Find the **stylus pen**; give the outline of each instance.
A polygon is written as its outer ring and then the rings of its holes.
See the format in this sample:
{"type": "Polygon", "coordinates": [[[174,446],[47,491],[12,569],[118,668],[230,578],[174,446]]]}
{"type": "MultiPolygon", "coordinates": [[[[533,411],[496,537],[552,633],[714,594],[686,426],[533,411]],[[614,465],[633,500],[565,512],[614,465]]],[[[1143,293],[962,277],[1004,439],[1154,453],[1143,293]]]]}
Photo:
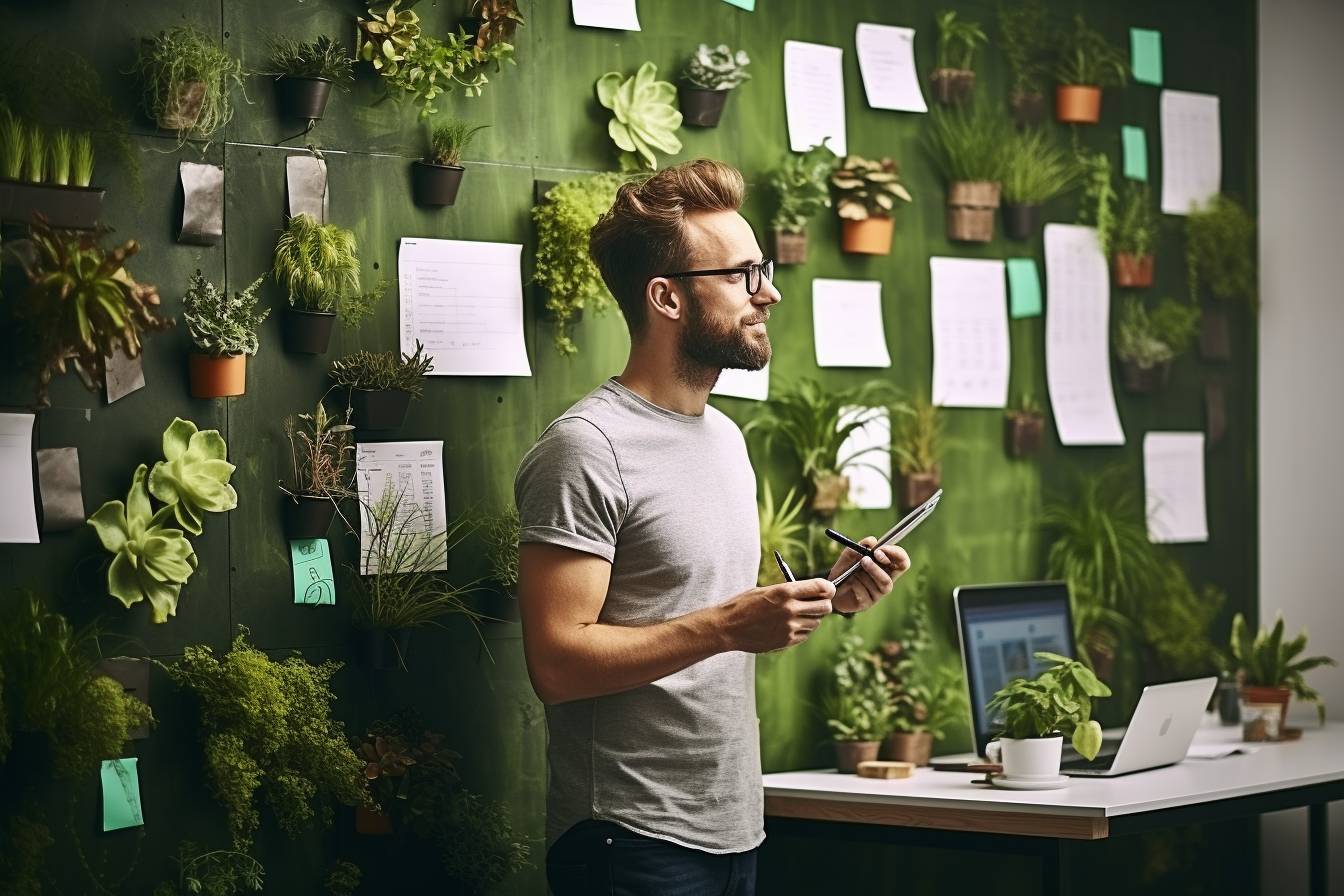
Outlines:
{"type": "Polygon", "coordinates": [[[873,550],[858,543],[829,527],[825,529],[825,534],[830,538],[850,548],[865,557],[873,557],[873,550]]]}
{"type": "Polygon", "coordinates": [[[778,550],[773,550],[774,557],[782,573],[785,577],[787,581],[792,582],[796,581],[796,578],[778,550]]]}

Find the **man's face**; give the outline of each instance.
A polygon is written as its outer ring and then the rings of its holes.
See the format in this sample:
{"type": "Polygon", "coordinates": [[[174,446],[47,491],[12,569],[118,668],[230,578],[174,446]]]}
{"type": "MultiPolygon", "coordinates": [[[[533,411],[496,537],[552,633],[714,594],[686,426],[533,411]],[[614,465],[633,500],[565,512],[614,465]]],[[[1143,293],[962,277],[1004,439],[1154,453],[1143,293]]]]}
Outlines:
{"type": "MultiPolygon", "coordinates": [[[[679,338],[681,351],[684,357],[702,367],[759,370],[771,359],[771,347],[765,324],[772,306],[782,298],[771,282],[763,277],[755,296],[748,295],[745,272],[724,275],[684,278],[679,281],[680,291],[686,300],[686,312],[679,338]]],[[[748,223],[737,211],[691,214],[686,223],[692,248],[690,270],[729,268],[762,262],[762,252],[748,223]]]]}

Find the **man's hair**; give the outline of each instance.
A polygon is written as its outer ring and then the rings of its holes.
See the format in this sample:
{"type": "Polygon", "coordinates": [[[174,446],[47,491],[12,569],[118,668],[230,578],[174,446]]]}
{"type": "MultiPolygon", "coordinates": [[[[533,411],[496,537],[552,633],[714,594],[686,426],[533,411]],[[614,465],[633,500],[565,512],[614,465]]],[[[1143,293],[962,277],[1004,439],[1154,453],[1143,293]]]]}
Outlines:
{"type": "Polygon", "coordinates": [[[686,269],[692,252],[685,225],[687,215],[697,212],[737,211],[743,203],[745,187],[741,173],[731,165],[711,159],[699,159],[672,166],[640,180],[621,185],[612,207],[590,231],[590,253],[607,286],[623,312],[632,334],[642,333],[648,319],[643,295],[649,279],[661,274],[686,269]]]}

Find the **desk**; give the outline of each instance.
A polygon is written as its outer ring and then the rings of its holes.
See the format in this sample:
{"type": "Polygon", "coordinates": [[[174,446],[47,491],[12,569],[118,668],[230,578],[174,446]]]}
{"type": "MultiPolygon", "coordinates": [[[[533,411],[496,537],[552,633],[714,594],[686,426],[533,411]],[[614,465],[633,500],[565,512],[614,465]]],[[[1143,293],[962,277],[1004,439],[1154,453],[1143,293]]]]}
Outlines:
{"type": "MultiPolygon", "coordinates": [[[[901,780],[864,779],[831,771],[788,772],[764,775],[766,830],[820,836],[1040,856],[1048,894],[1067,892],[1068,842],[1075,840],[1095,840],[1188,824],[1230,819],[1290,808],[1309,807],[1311,894],[1322,896],[1327,892],[1327,803],[1344,798],[1344,723],[1332,723],[1323,728],[1308,727],[1300,741],[1257,745],[1257,753],[1212,760],[1189,759],[1175,766],[1109,779],[1075,778],[1069,787],[1051,791],[1007,791],[972,782],[984,775],[918,769],[912,778],[901,780]]],[[[1210,728],[1196,733],[1196,744],[1209,745],[1240,741],[1240,728],[1210,728]]]]}

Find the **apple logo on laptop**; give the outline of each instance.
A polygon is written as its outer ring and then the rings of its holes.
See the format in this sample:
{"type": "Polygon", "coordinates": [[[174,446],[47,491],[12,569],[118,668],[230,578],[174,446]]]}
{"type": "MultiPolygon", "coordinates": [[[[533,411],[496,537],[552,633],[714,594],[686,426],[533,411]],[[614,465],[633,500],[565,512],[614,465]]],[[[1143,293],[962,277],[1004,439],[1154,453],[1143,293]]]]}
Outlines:
{"type": "Polygon", "coordinates": [[[1169,729],[1172,720],[1172,716],[1168,715],[1163,722],[1158,733],[1161,736],[1165,736],[1169,729]]]}

